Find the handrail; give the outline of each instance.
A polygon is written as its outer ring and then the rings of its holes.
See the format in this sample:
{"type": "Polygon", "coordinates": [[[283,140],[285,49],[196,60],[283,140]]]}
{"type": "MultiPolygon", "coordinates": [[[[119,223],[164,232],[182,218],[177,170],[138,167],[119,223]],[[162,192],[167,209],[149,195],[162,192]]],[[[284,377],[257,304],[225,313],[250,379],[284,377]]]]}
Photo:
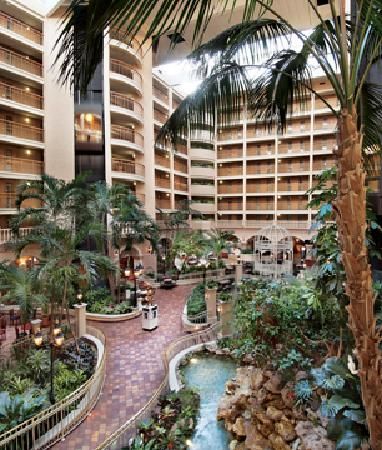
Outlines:
{"type": "Polygon", "coordinates": [[[220,324],[215,324],[209,328],[197,333],[181,337],[169,345],[162,356],[165,372],[164,377],[160,385],[153,394],[148,402],[135,414],[114,432],[100,445],[95,450],[114,450],[122,447],[128,445],[130,439],[134,436],[136,428],[141,421],[150,416],[151,412],[155,407],[160,397],[169,390],[169,365],[172,358],[181,351],[196,345],[208,342],[212,340],[216,339],[220,324]]]}
{"type": "MultiPolygon", "coordinates": [[[[0,228],[0,244],[3,244],[11,241],[16,238],[11,228],[0,228]]],[[[21,238],[22,237],[26,236],[31,233],[34,228],[32,227],[28,227],[24,228],[19,228],[20,234],[21,238]]],[[[3,349],[4,345],[3,344],[0,348],[0,354],[3,349]]]]}
{"type": "Polygon", "coordinates": [[[7,171],[17,173],[23,173],[34,174],[39,175],[43,173],[44,162],[40,161],[36,161],[38,160],[20,158],[8,157],[4,155],[0,155],[0,171],[7,171]]]}
{"type": "Polygon", "coordinates": [[[43,141],[43,129],[36,127],[22,124],[17,122],[11,121],[4,119],[0,119],[0,134],[3,134],[13,136],[19,138],[38,141],[41,142],[43,141]]]}
{"type": "Polygon", "coordinates": [[[102,389],[105,376],[106,362],[106,339],[104,335],[100,330],[87,326],[87,333],[94,336],[101,341],[104,346],[104,350],[96,369],[92,376],[82,385],[75,391],[60,401],[6,432],[0,435],[0,448],[3,450],[12,450],[18,448],[26,450],[32,449],[34,450],[46,448],[61,440],[81,422],[83,421],[96,404],[102,389]]]}
{"type": "Polygon", "coordinates": [[[115,59],[111,59],[110,62],[110,71],[128,78],[135,82],[138,86],[140,89],[142,86],[142,76],[132,67],[128,64],[127,64],[122,61],[115,59]]]}
{"type": "Polygon", "coordinates": [[[114,139],[125,140],[143,147],[144,139],[142,135],[133,129],[118,125],[111,125],[111,138],[114,139]]]}
{"type": "Polygon", "coordinates": [[[4,98],[4,99],[13,101],[17,103],[25,105],[39,109],[42,109],[43,105],[43,97],[40,95],[32,93],[12,85],[4,82],[0,82],[0,97],[4,98]]]}
{"type": "Polygon", "coordinates": [[[141,47],[139,43],[135,38],[131,39],[124,33],[120,30],[116,29],[112,29],[110,32],[110,38],[113,39],[117,40],[123,43],[129,47],[133,50],[141,57],[142,53],[141,47]]]}
{"type": "Polygon", "coordinates": [[[144,176],[144,165],[142,164],[132,162],[127,160],[112,158],[112,171],[114,171],[124,173],[134,174],[144,176]]]}
{"type": "Polygon", "coordinates": [[[134,112],[141,116],[143,115],[143,108],[141,104],[133,99],[125,95],[117,93],[112,91],[110,94],[110,103],[114,105],[134,112]]]}
{"type": "Polygon", "coordinates": [[[35,28],[26,24],[26,23],[19,20],[10,15],[3,13],[5,12],[0,12],[0,26],[16,33],[36,43],[41,44],[42,42],[42,32],[35,28]]]}
{"type": "Polygon", "coordinates": [[[23,55],[10,50],[0,46],[0,62],[2,62],[18,68],[18,69],[23,70],[37,76],[42,77],[42,64],[39,63],[23,55]]]}

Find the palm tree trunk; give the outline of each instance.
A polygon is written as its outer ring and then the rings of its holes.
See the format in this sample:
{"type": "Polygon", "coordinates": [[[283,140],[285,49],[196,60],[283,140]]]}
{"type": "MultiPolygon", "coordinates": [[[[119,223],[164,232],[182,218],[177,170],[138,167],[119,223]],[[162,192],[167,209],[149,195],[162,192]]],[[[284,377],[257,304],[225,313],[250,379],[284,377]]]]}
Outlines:
{"type": "Polygon", "coordinates": [[[338,171],[337,222],[342,252],[342,259],[346,273],[346,292],[350,302],[347,307],[349,315],[349,326],[354,336],[359,369],[362,396],[367,418],[367,423],[370,434],[370,442],[373,450],[382,450],[382,367],[381,352],[378,348],[381,338],[376,328],[374,309],[375,296],[373,291],[371,268],[369,264],[365,235],[367,225],[366,220],[366,198],[365,175],[362,163],[362,149],[361,135],[357,128],[357,115],[354,107],[351,111],[343,110],[339,122],[338,171]]]}

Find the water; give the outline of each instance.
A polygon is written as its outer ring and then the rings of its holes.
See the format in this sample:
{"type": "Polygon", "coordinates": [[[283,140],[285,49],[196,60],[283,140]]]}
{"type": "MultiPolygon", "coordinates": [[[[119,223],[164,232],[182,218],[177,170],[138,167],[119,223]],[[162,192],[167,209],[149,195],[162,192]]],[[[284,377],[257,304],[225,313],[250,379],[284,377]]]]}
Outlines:
{"type": "Polygon", "coordinates": [[[191,450],[227,450],[229,447],[229,436],[224,427],[223,423],[217,421],[216,416],[217,408],[220,400],[225,390],[225,384],[227,380],[234,377],[236,372],[236,365],[234,361],[228,358],[221,358],[198,353],[184,369],[185,382],[186,386],[195,389],[200,395],[200,415],[192,440],[191,450]]]}

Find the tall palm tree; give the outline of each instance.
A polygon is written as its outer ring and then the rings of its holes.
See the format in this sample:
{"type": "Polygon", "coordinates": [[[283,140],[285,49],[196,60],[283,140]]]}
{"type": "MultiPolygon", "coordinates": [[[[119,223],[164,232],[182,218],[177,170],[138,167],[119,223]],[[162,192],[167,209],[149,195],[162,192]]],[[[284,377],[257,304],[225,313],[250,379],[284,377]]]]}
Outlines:
{"type": "MultiPolygon", "coordinates": [[[[198,64],[198,69],[204,80],[196,93],[186,98],[164,126],[162,136],[176,143],[176,138],[203,123],[226,123],[238,115],[242,104],[246,104],[247,112],[269,127],[285,128],[288,115],[294,113],[296,104],[303,104],[308,94],[313,93],[331,109],[337,120],[337,144],[336,155],[338,192],[335,206],[343,262],[346,274],[346,290],[349,300],[349,325],[354,336],[364,405],[373,449],[382,449],[382,354],[379,347],[382,337],[382,331],[376,324],[374,309],[375,298],[365,239],[366,223],[366,198],[364,153],[374,152],[380,145],[380,125],[382,117],[382,88],[369,82],[369,75],[373,65],[380,57],[382,49],[382,0],[354,0],[356,8],[349,17],[346,13],[346,0],[329,0],[331,18],[323,19],[314,0],[304,0],[316,18],[318,26],[309,33],[299,31],[272,7],[272,0],[246,0],[242,22],[223,32],[194,51],[190,58],[198,64]],[[341,110],[336,112],[312,87],[310,62],[315,63],[324,73],[336,94],[341,110]],[[281,42],[292,37],[300,43],[300,50],[285,49],[281,42]],[[254,68],[260,72],[254,78],[254,68]]],[[[116,26],[126,31],[127,36],[133,37],[146,26],[143,40],[155,39],[168,30],[181,33],[195,16],[194,43],[199,42],[214,12],[235,8],[237,0],[166,0],[116,1],[89,0],[89,14],[84,13],[80,0],[73,0],[59,42],[59,55],[63,57],[62,80],[71,79],[76,87],[84,87],[90,79],[102,53],[97,56],[95,42],[102,42],[102,33],[106,26],[116,26]],[[73,25],[82,27],[83,33],[74,46],[73,25]]]]}

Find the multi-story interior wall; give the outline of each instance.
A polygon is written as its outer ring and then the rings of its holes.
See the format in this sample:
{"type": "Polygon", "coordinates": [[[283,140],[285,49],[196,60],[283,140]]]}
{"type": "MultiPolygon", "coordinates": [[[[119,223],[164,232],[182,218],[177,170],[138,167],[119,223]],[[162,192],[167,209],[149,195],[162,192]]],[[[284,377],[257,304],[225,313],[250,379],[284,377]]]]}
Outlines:
{"type": "Polygon", "coordinates": [[[44,120],[45,116],[44,105],[43,43],[43,22],[41,16],[28,8],[15,2],[0,0],[0,228],[8,230],[9,226],[9,220],[16,211],[16,195],[18,184],[38,179],[44,171],[44,120]]]}

